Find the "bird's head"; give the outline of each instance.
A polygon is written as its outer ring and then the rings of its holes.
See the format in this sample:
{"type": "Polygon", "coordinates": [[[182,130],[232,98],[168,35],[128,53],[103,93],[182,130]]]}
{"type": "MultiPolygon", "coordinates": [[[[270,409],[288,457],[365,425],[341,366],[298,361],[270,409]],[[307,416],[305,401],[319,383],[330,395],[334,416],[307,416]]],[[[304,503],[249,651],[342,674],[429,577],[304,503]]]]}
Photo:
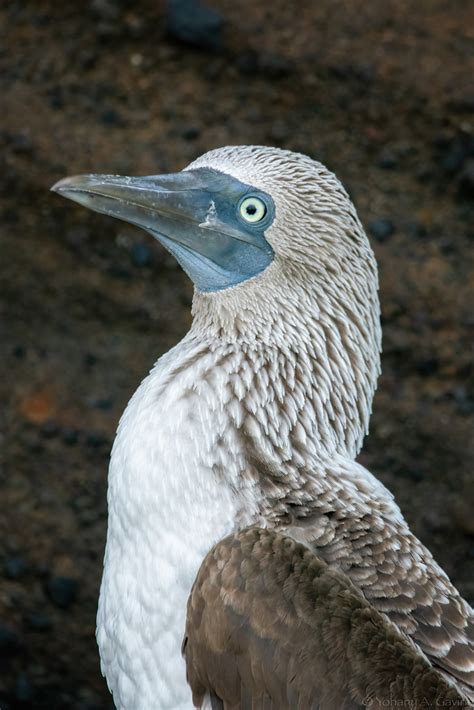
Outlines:
{"type": "Polygon", "coordinates": [[[260,332],[273,330],[282,302],[294,313],[290,319],[296,329],[304,325],[300,320],[309,308],[309,316],[336,310],[350,318],[352,309],[359,308],[361,317],[372,321],[371,328],[378,319],[377,274],[374,257],[353,205],[341,184],[324,166],[304,155],[270,147],[234,146],[213,150],[200,157],[179,173],[135,178],[103,175],[86,175],[63,179],[53,187],[56,192],[94,210],[130,222],[148,231],[172,253],[195,284],[194,314],[199,317],[201,311],[211,312],[215,321],[241,331],[257,322],[260,332]]]}
{"type": "Polygon", "coordinates": [[[210,349],[227,348],[272,363],[269,370],[278,381],[282,370],[287,389],[281,396],[286,418],[308,399],[313,401],[313,416],[322,451],[332,451],[341,446],[355,456],[367,428],[371,404],[379,370],[380,333],[377,271],[374,256],[353,205],[339,180],[321,164],[303,155],[270,147],[236,146],[209,151],[177,174],[136,178],[100,175],[87,175],[64,179],[53,187],[55,191],[94,210],[122,219],[147,230],[174,255],[195,284],[193,307],[194,322],[189,337],[206,343],[210,349]]]}

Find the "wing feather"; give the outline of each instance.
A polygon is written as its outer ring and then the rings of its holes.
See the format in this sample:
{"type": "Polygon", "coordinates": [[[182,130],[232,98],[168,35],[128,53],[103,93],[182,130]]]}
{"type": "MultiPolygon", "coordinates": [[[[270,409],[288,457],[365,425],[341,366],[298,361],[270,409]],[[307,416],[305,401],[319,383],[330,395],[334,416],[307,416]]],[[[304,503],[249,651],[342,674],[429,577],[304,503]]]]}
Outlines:
{"type": "Polygon", "coordinates": [[[332,568],[304,545],[278,532],[266,529],[249,528],[224,539],[212,549],[203,562],[189,599],[185,641],[183,645],[188,677],[195,704],[199,707],[208,692],[224,710],[282,710],[286,708],[305,710],[350,710],[363,707],[383,707],[389,699],[437,705],[468,706],[466,699],[429,661],[421,650],[383,614],[378,611],[342,571],[332,568]]]}

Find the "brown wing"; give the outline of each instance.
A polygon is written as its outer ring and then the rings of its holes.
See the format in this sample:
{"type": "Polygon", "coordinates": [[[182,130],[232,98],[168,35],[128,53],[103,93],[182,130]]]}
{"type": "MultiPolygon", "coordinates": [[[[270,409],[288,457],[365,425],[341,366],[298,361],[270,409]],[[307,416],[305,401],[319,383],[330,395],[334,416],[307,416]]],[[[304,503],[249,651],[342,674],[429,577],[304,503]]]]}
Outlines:
{"type": "Polygon", "coordinates": [[[271,528],[304,544],[331,567],[344,572],[371,604],[390,618],[402,632],[414,640],[430,661],[445,673],[453,683],[458,684],[474,705],[474,613],[424,546],[412,533],[390,494],[377,479],[354,461],[338,457],[315,470],[295,467],[294,462],[272,463],[251,437],[243,435],[241,443],[246,452],[251,476],[262,491],[262,499],[268,503],[262,514],[271,528]]]}
{"type": "Polygon", "coordinates": [[[462,598],[433,558],[431,554],[409,530],[404,520],[389,520],[375,510],[360,516],[337,511],[329,517],[320,513],[307,515],[299,522],[284,528],[285,533],[303,542],[328,564],[343,571],[376,609],[386,614],[400,629],[414,640],[431,662],[452,678],[474,702],[474,616],[470,607],[462,598]]]}
{"type": "Polygon", "coordinates": [[[371,604],[384,613],[415,640],[433,664],[440,668],[461,684],[474,702],[474,616],[470,607],[461,596],[434,560],[430,552],[408,530],[400,530],[395,526],[389,526],[385,533],[390,540],[388,544],[366,550],[365,564],[373,565],[374,574],[370,573],[364,563],[364,547],[362,543],[354,556],[360,555],[361,565],[351,567],[350,579],[359,587],[371,604]]]}
{"type": "Polygon", "coordinates": [[[228,710],[348,710],[365,707],[384,707],[390,699],[410,707],[449,706],[468,706],[459,691],[450,684],[403,633],[369,603],[343,572],[331,568],[303,545],[273,531],[249,528],[221,541],[205,558],[190,596],[183,652],[186,660],[188,681],[192,689],[194,702],[199,708],[208,693],[213,699],[213,707],[228,710]]]}

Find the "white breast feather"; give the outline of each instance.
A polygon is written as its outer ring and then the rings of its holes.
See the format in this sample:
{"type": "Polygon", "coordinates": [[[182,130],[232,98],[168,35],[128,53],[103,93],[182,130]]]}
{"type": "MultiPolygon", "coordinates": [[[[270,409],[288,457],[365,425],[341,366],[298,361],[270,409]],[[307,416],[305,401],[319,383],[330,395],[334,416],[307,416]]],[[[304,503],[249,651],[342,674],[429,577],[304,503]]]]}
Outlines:
{"type": "MultiPolygon", "coordinates": [[[[225,419],[221,405],[213,400],[215,390],[196,378],[196,369],[185,370],[167,384],[168,374],[193,357],[196,346],[183,343],[160,360],[132,398],[122,418],[113,450],[109,475],[109,527],[97,623],[97,634],[102,666],[117,707],[124,710],[192,708],[190,691],[185,680],[185,667],[180,651],[184,630],[187,598],[202,560],[212,545],[231,531],[237,514],[238,500],[228,483],[212,475],[212,452],[219,450],[218,439],[224,437],[225,419]]],[[[199,363],[204,370],[212,369],[212,354],[199,363]]],[[[239,472],[228,470],[231,477],[239,472]]]]}

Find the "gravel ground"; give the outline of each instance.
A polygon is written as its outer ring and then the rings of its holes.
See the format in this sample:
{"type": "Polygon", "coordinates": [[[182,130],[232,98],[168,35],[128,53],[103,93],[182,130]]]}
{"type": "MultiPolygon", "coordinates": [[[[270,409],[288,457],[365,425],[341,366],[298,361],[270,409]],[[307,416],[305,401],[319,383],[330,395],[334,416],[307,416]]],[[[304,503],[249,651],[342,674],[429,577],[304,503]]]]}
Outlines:
{"type": "Polygon", "coordinates": [[[174,262],[147,234],[69,204],[47,191],[51,184],[68,173],[93,172],[145,174],[178,170],[210,147],[232,143],[264,143],[299,150],[325,162],[346,183],[369,233],[380,265],[384,337],[383,373],[375,402],[371,430],[360,459],[393,490],[413,530],[428,545],[463,594],[474,602],[474,367],[473,363],[474,295],[473,207],[474,187],[474,6],[470,0],[402,0],[301,3],[252,1],[212,0],[213,13],[198,8],[187,0],[165,5],[158,1],[94,0],[82,3],[18,0],[0,5],[1,288],[2,410],[0,553],[0,707],[88,710],[111,708],[111,700],[100,672],[93,631],[106,528],[106,475],[109,453],[119,415],[138,383],[156,359],[188,330],[191,286],[174,262]]]}

